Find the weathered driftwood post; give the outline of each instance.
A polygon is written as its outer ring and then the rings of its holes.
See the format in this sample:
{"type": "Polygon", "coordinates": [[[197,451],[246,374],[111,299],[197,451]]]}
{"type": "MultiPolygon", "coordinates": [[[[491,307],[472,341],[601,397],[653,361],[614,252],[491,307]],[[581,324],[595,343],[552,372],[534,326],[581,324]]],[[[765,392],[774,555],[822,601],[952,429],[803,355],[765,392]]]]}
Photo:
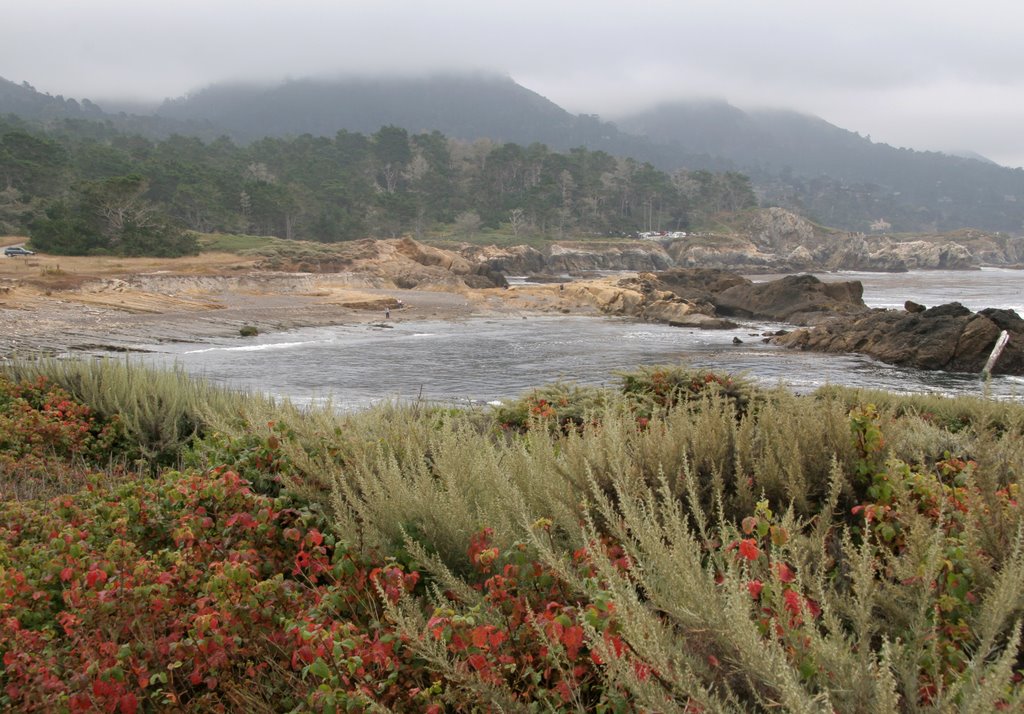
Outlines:
{"type": "Polygon", "coordinates": [[[991,371],[1009,340],[1009,335],[1007,331],[1003,330],[1000,335],[982,371],[982,376],[986,378],[990,375],[991,371]]]}

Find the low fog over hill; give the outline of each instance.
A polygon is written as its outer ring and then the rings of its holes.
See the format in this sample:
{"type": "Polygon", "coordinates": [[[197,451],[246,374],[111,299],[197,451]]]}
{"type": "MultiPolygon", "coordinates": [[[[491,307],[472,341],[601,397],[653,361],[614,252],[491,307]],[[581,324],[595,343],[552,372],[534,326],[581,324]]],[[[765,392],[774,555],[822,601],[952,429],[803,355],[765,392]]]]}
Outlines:
{"type": "Polygon", "coordinates": [[[724,102],[697,101],[673,104],[623,118],[615,125],[592,115],[574,115],[510,79],[484,76],[447,76],[428,79],[384,80],[293,81],[272,87],[214,86],[180,99],[165,102],[157,114],[171,119],[212,122],[243,142],[264,135],[331,135],[339,129],[369,133],[388,123],[413,131],[438,130],[449,136],[470,140],[481,138],[526,144],[537,141],[562,150],[580,146],[633,157],[669,171],[679,168],[741,171],[750,175],[765,202],[792,208],[826,224],[866,231],[874,220],[884,219],[896,230],[948,230],[966,226],[1017,232],[1024,226],[1024,171],[1003,168],[986,161],[890,147],[812,116],[781,110],[743,111],[724,102]]]}
{"type": "Polygon", "coordinates": [[[106,113],[94,103],[40,94],[30,87],[0,80],[0,112],[53,123],[62,119],[103,120],[122,130],[156,138],[176,133],[212,140],[224,134],[243,144],[268,136],[333,136],[340,130],[370,134],[389,124],[415,132],[439,131],[450,138],[528,144],[538,142],[559,150],[581,147],[646,161],[663,170],[736,170],[750,175],[763,204],[788,207],[822,223],[863,232],[880,220],[896,231],[940,231],[968,227],[1017,233],[1024,227],[1024,170],[1003,168],[984,159],[894,148],[812,116],[784,110],[745,111],[722,101],[679,102],[626,116],[613,124],[591,114],[573,114],[509,78],[492,75],[447,74],[428,78],[293,80],[273,85],[217,84],[179,98],[164,101],[151,116],[106,113]]]}

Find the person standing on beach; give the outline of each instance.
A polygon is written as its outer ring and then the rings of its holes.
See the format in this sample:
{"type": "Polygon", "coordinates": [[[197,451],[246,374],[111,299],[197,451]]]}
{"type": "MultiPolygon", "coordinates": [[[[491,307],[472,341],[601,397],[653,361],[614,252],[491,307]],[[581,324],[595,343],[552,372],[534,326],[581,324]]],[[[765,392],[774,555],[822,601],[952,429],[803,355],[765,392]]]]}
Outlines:
{"type": "Polygon", "coordinates": [[[385,310],[385,318],[388,319],[390,318],[390,307],[386,307],[385,310]]]}

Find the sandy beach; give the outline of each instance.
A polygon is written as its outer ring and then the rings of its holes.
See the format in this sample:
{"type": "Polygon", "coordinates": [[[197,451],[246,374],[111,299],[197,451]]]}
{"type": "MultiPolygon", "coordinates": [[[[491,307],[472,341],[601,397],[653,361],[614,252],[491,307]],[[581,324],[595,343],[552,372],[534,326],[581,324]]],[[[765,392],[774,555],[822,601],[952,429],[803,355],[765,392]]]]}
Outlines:
{"type": "Polygon", "coordinates": [[[264,333],[299,327],[426,319],[458,320],[477,316],[551,314],[598,314],[594,306],[574,299],[550,284],[474,290],[460,286],[443,285],[407,290],[387,286],[379,277],[358,273],[286,273],[262,271],[235,255],[205,253],[195,257],[169,260],[145,259],[56,257],[0,258],[0,355],[7,357],[98,350],[129,351],[134,345],[164,342],[201,342],[214,337],[237,336],[246,325],[264,333]]]}

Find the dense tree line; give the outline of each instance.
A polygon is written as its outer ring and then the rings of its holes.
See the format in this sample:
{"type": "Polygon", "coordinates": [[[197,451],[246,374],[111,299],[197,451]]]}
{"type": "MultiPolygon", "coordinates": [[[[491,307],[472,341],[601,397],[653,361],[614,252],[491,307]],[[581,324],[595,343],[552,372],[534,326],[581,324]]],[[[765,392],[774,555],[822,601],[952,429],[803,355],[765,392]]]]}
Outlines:
{"type": "Polygon", "coordinates": [[[579,148],[561,154],[545,146],[454,141],[437,132],[415,134],[388,125],[369,136],[340,130],[334,137],[266,138],[243,147],[224,137],[210,142],[176,135],[160,142],[125,134],[95,122],[65,120],[43,132],[17,119],[0,120],[0,231],[29,231],[33,244],[46,251],[74,253],[177,254],[195,249],[189,233],[222,231],[331,242],[368,237],[422,236],[443,226],[456,233],[503,226],[519,235],[569,236],[685,229],[704,214],[748,208],[756,203],[749,179],[741,174],[679,171],[670,175],[646,163],[579,148]]]}

